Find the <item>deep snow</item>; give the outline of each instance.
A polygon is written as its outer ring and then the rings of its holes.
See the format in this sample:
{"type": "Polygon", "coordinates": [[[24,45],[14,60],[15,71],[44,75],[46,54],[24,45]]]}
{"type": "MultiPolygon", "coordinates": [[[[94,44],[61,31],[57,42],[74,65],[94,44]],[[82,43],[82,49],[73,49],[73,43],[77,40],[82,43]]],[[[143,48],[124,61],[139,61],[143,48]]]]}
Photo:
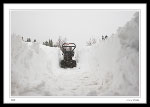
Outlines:
{"type": "Polygon", "coordinates": [[[75,60],[77,60],[77,68],[70,68],[64,69],[59,67],[59,62],[63,57],[59,48],[52,47],[48,47],[38,43],[29,43],[22,41],[21,36],[12,35],[11,40],[11,92],[12,96],[135,96],[139,96],[139,20],[138,18],[139,16],[137,12],[134,17],[123,27],[119,28],[117,32],[106,40],[105,41],[101,41],[91,46],[86,46],[82,48],[78,49],[78,45],[75,51],[75,60]]]}

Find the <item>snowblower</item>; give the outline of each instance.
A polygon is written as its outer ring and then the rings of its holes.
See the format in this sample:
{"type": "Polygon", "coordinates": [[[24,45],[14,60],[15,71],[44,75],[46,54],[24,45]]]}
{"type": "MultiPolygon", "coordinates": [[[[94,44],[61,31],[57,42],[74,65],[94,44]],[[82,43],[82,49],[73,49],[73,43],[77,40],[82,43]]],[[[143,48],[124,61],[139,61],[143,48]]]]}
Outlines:
{"type": "Polygon", "coordinates": [[[77,46],[73,43],[64,43],[62,46],[61,51],[62,49],[64,59],[62,61],[61,59],[60,66],[63,68],[71,68],[76,67],[76,61],[71,58],[74,56],[74,50],[76,47],[77,46]]]}

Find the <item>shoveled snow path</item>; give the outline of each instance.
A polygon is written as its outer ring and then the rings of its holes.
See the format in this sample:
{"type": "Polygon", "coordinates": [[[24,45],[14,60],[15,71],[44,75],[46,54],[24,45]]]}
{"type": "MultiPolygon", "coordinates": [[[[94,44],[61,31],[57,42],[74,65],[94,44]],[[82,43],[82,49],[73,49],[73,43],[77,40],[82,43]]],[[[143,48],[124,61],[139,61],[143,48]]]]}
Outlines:
{"type": "MultiPolygon", "coordinates": [[[[103,91],[107,91],[107,89],[111,83],[112,79],[112,74],[110,73],[105,74],[107,75],[103,75],[103,78],[101,78],[100,71],[100,69],[96,71],[89,72],[90,68],[89,70],[88,66],[85,68],[84,68],[79,64],[81,63],[77,63],[77,67],[75,68],[66,68],[66,69],[58,67],[55,67],[57,63],[57,66],[59,62],[58,61],[59,59],[52,59],[55,66],[52,66],[55,68],[52,68],[53,74],[53,78],[50,77],[50,78],[45,81],[44,86],[46,90],[45,91],[49,90],[51,91],[47,92],[49,94],[47,95],[51,95],[58,96],[56,95],[62,96],[66,95],[73,96],[79,95],[80,96],[92,95],[93,96],[97,95],[101,95],[105,92],[103,91]]],[[[51,53],[51,48],[47,47],[42,47],[43,50],[47,53],[48,59],[47,59],[47,63],[49,63],[49,61],[48,60],[52,60],[50,59],[55,57],[51,56],[52,55],[58,55],[58,58],[61,52],[58,50],[54,51],[53,49],[54,54],[51,53]]],[[[49,75],[51,75],[50,73],[49,75]]]]}

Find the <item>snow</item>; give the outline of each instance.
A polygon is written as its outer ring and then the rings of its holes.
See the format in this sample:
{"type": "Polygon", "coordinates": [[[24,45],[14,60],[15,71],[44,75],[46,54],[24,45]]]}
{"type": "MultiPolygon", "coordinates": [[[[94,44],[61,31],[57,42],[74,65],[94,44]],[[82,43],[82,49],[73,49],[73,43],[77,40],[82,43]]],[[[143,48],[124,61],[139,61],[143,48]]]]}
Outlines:
{"type": "Polygon", "coordinates": [[[62,53],[59,48],[55,47],[50,47],[40,44],[37,42],[23,42],[20,36],[12,35],[11,40],[11,95],[14,96],[138,96],[139,94],[139,45],[138,13],[136,13],[133,19],[127,23],[124,27],[119,28],[117,32],[106,40],[98,42],[91,46],[87,46],[80,48],[77,47],[75,50],[75,56],[74,58],[77,62],[77,67],[64,69],[59,67],[59,61],[63,59],[62,53]]]}

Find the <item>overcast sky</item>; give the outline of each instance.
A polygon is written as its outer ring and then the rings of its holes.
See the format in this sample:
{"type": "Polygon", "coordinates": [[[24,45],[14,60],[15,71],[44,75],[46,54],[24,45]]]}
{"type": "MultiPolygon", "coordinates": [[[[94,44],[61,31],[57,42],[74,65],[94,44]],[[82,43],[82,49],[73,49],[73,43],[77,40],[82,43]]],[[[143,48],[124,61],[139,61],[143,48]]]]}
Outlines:
{"type": "Polygon", "coordinates": [[[119,10],[21,10],[18,11],[14,10],[16,11],[11,11],[11,33],[14,33],[22,36],[25,38],[30,37],[32,40],[35,39],[40,42],[46,41],[50,38],[52,38],[55,42],[58,38],[58,36],[66,37],[69,43],[70,42],[74,42],[81,45],[82,44],[84,45],[86,41],[90,39],[90,37],[101,38],[101,35],[106,35],[110,36],[113,33],[115,33],[118,27],[123,25],[132,18],[135,11],[119,10]]]}

